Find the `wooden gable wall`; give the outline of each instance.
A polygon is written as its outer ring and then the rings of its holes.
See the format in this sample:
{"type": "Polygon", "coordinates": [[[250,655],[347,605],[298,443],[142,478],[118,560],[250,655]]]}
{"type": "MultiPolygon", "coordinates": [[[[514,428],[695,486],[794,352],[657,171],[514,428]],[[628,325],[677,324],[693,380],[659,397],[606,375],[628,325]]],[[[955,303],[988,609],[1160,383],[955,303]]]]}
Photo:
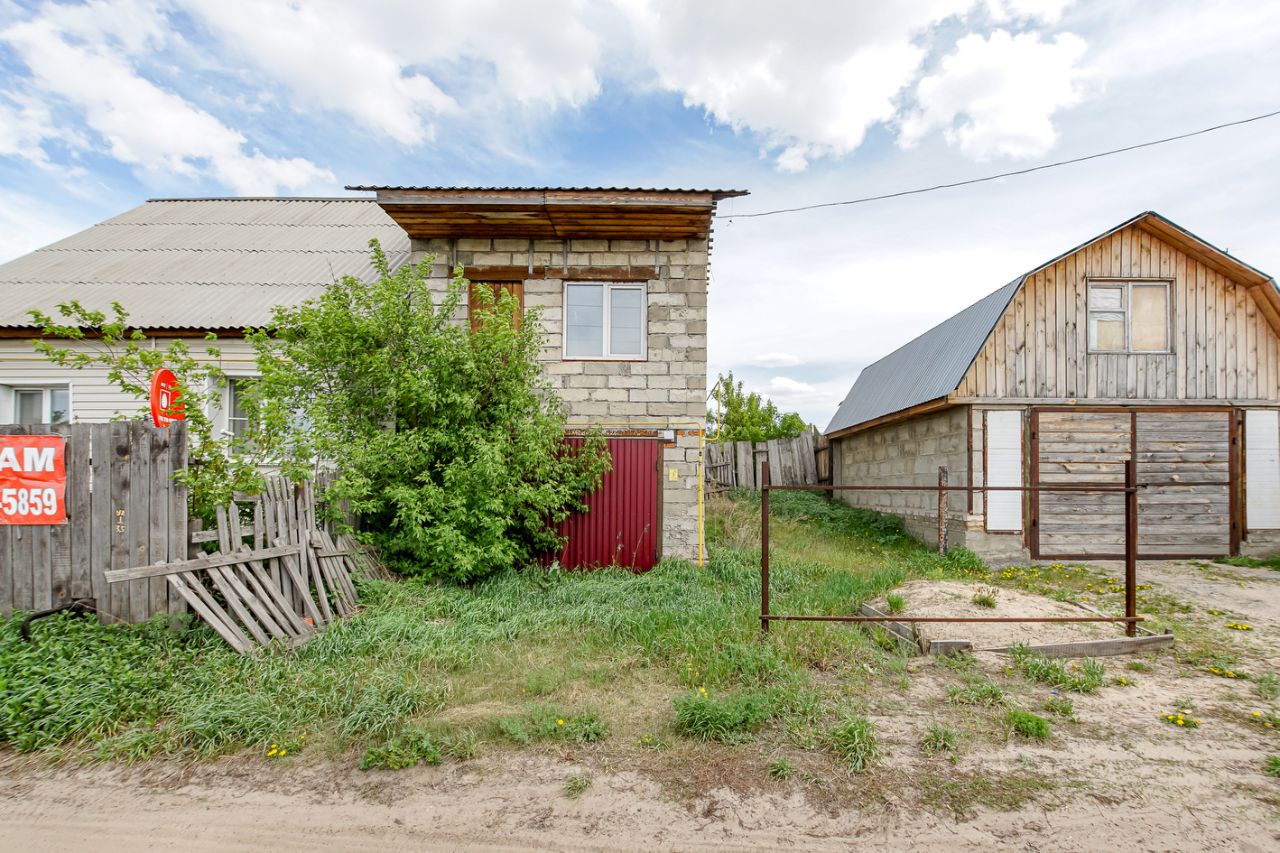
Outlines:
{"type": "Polygon", "coordinates": [[[1095,241],[1027,278],[951,398],[978,401],[1014,398],[1033,400],[1095,399],[1100,400],[1280,400],[1280,339],[1246,287],[1135,224],[1095,241]],[[1172,352],[1167,354],[1087,353],[1086,282],[1090,277],[1159,278],[1172,281],[1172,352]]]}

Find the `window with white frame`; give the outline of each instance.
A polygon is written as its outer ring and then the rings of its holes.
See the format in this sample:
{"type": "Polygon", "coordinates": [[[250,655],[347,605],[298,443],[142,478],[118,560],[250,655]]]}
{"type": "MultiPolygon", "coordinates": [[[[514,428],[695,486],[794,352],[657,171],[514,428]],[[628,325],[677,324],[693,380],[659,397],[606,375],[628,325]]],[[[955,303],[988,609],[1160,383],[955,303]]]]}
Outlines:
{"type": "Polygon", "coordinates": [[[256,377],[230,377],[227,381],[227,431],[234,436],[238,436],[248,431],[249,425],[249,418],[243,403],[243,392],[244,384],[256,377]]]}
{"type": "Polygon", "coordinates": [[[18,386],[12,388],[11,410],[13,422],[17,424],[54,424],[69,423],[71,418],[70,386],[26,387],[18,386]]]}
{"type": "Polygon", "coordinates": [[[564,305],[564,333],[563,354],[566,359],[642,359],[646,356],[647,322],[647,293],[644,284],[583,283],[573,282],[565,284],[564,305]]]}
{"type": "Polygon", "coordinates": [[[1099,281],[1088,284],[1088,339],[1090,352],[1143,353],[1158,353],[1171,351],[1169,283],[1164,281],[1099,281]]]}

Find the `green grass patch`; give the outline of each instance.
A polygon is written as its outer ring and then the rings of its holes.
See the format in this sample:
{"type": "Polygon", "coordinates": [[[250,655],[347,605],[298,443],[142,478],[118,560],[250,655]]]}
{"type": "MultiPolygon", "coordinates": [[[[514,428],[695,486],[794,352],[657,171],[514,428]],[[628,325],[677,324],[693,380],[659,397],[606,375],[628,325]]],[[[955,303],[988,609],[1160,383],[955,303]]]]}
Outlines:
{"type": "Polygon", "coordinates": [[[779,781],[785,781],[791,778],[795,772],[795,767],[790,761],[784,758],[778,758],[770,762],[767,768],[768,775],[772,778],[779,781]]]}
{"type": "Polygon", "coordinates": [[[945,752],[953,753],[958,749],[959,736],[956,731],[937,724],[931,724],[921,742],[922,749],[927,753],[936,754],[945,752]]]}
{"type": "Polygon", "coordinates": [[[865,773],[881,756],[878,739],[871,721],[865,716],[851,714],[843,717],[827,731],[827,745],[846,769],[854,773],[865,773]]]}
{"type": "Polygon", "coordinates": [[[1273,701],[1280,697],[1280,677],[1273,673],[1262,673],[1255,676],[1255,690],[1260,697],[1269,701],[1273,701]]]}
{"type": "Polygon", "coordinates": [[[896,593],[888,593],[885,598],[887,612],[892,615],[901,614],[905,608],[905,600],[902,594],[896,593]]]}
{"type": "Polygon", "coordinates": [[[1077,721],[1075,716],[1073,700],[1069,697],[1055,695],[1047,698],[1044,702],[1042,707],[1046,711],[1056,716],[1061,717],[1073,722],[1077,721]]]}
{"type": "Polygon", "coordinates": [[[380,769],[397,770],[415,766],[421,763],[437,765],[442,761],[440,749],[428,733],[414,728],[402,732],[381,745],[367,748],[361,757],[359,766],[361,770],[380,769]]]}
{"type": "Polygon", "coordinates": [[[1280,755],[1272,754],[1265,757],[1263,769],[1265,773],[1274,777],[1280,777],[1280,755]]]}
{"type": "Polygon", "coordinates": [[[566,797],[571,799],[575,799],[579,797],[589,789],[592,783],[590,777],[584,774],[574,774],[567,777],[563,785],[563,792],[566,797]]]}
{"type": "Polygon", "coordinates": [[[948,700],[954,704],[994,707],[1005,704],[1007,697],[1006,691],[997,683],[989,679],[977,676],[967,675],[962,684],[949,685],[947,691],[948,700]]]}
{"type": "Polygon", "coordinates": [[[1032,651],[1025,646],[1014,646],[1011,650],[1011,658],[1016,669],[1028,679],[1057,689],[1080,693],[1095,693],[1105,680],[1105,667],[1094,659],[1085,659],[1080,662],[1063,663],[1060,659],[1052,659],[1032,651]]]}
{"type": "Polygon", "coordinates": [[[741,742],[773,716],[775,709],[774,704],[766,694],[754,692],[746,692],[720,697],[714,697],[701,693],[678,697],[673,702],[676,712],[676,730],[681,734],[698,740],[728,743],[741,742]]]}
{"type": "Polygon", "coordinates": [[[493,721],[494,734],[516,744],[526,745],[537,742],[559,740],[572,741],[583,744],[604,740],[608,735],[608,729],[595,712],[588,711],[575,714],[555,706],[536,704],[527,707],[523,714],[501,717],[493,721]]]}
{"type": "Polygon", "coordinates": [[[1007,722],[1010,728],[1015,734],[1028,739],[1044,741],[1049,738],[1051,731],[1050,723],[1045,719],[1031,712],[1011,708],[1007,716],[1007,722]]]}
{"type": "Polygon", "coordinates": [[[1266,568],[1276,570],[1280,570],[1280,556],[1276,556],[1267,558],[1257,558],[1245,556],[1230,556],[1217,559],[1216,562],[1239,567],[1256,568],[1266,568]]]}

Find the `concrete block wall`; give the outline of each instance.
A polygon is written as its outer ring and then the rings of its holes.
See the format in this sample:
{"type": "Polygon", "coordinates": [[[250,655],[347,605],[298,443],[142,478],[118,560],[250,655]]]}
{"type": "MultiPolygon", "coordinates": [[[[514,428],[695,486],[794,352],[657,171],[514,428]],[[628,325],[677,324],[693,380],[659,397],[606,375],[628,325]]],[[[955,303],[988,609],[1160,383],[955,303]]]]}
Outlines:
{"type": "MultiPolygon", "coordinates": [[[[454,264],[536,268],[539,274],[524,281],[525,310],[538,309],[545,342],[540,355],[548,380],[569,411],[569,424],[598,425],[607,430],[674,430],[674,437],[665,448],[661,475],[663,527],[661,545],[663,557],[696,560],[701,536],[698,501],[701,455],[699,438],[705,426],[707,339],[707,240],[621,240],[589,239],[549,240],[462,238],[458,240],[413,240],[411,261],[416,263],[433,254],[432,275],[444,290],[454,264]],[[655,268],[655,277],[647,281],[647,357],[637,360],[564,360],[563,355],[563,299],[565,279],[549,277],[565,265],[581,267],[655,268]]],[[[465,320],[465,305],[459,319],[465,320]]]]}
{"type": "MultiPolygon", "coordinates": [[[[948,484],[967,485],[967,418],[964,406],[950,409],[868,429],[833,441],[833,475],[836,485],[890,485],[937,486],[939,466],[948,467],[948,484]]],[[[928,491],[879,491],[857,492],[836,492],[849,505],[901,516],[910,533],[928,544],[937,540],[937,512],[936,493],[928,491]]],[[[963,545],[967,501],[964,492],[953,492],[948,495],[948,536],[952,544],[963,545]]]]}

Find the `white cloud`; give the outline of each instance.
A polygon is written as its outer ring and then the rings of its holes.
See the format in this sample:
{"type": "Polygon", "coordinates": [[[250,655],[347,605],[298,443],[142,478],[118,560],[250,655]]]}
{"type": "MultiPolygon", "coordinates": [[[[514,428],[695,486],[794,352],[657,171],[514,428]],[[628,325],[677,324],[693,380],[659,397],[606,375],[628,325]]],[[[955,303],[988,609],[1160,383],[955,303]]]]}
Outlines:
{"type": "Polygon", "coordinates": [[[804,363],[803,359],[791,353],[775,351],[757,355],[750,358],[750,363],[756,366],[768,368],[795,367],[804,363]]]}
{"type": "MultiPolygon", "coordinates": [[[[334,175],[303,158],[277,158],[248,147],[245,137],[204,110],[141,76],[129,61],[129,53],[165,39],[162,20],[155,9],[130,2],[103,1],[83,6],[46,6],[40,16],[0,31],[0,39],[8,43],[30,70],[29,87],[43,97],[54,97],[81,112],[86,126],[100,138],[107,154],[152,176],[178,176],[191,179],[207,174],[240,194],[306,190],[336,184],[334,175]]],[[[56,129],[29,110],[25,134],[17,139],[30,155],[35,137],[87,144],[77,131],[56,129]]]]}
{"type": "Polygon", "coordinates": [[[475,0],[466,3],[401,0],[372,7],[340,0],[320,0],[303,4],[286,0],[177,0],[218,38],[225,50],[284,85],[299,108],[319,108],[343,113],[405,145],[418,145],[435,138],[435,119],[472,110],[494,112],[507,105],[543,107],[580,106],[600,91],[595,69],[601,41],[581,18],[581,3],[568,0],[533,4],[475,0]],[[456,97],[441,88],[443,80],[456,78],[463,93],[456,97]]]}
{"type": "Polygon", "coordinates": [[[989,13],[993,20],[1001,22],[1013,19],[1037,19],[1048,24],[1058,20],[1067,6],[1071,5],[1072,0],[988,0],[987,5],[989,13]]]}
{"type": "Polygon", "coordinates": [[[928,132],[941,128],[947,141],[975,160],[986,160],[999,156],[1024,158],[1042,155],[1052,147],[1058,136],[1050,118],[1058,111],[1082,100],[1080,60],[1087,49],[1084,39],[1066,32],[1044,42],[1038,33],[1011,34],[998,29],[987,38],[971,33],[958,41],[954,52],[944,57],[937,72],[923,77],[914,89],[918,108],[901,121],[899,141],[905,147],[912,147],[928,132]]]}
{"type": "Polygon", "coordinates": [[[813,385],[783,376],[775,376],[770,381],[767,387],[768,394],[773,397],[786,398],[813,395],[817,390],[813,385]]]}
{"type": "Polygon", "coordinates": [[[653,68],[662,87],[680,93],[686,105],[701,108],[713,119],[740,131],[751,130],[763,136],[766,150],[776,152],[776,164],[782,171],[801,172],[815,157],[847,155],[860,145],[868,128],[895,116],[895,98],[914,78],[927,52],[914,39],[944,18],[969,10],[973,0],[927,0],[923,2],[858,4],[833,0],[793,4],[782,11],[774,2],[717,0],[688,3],[677,0],[620,0],[645,62],[653,68]]]}

